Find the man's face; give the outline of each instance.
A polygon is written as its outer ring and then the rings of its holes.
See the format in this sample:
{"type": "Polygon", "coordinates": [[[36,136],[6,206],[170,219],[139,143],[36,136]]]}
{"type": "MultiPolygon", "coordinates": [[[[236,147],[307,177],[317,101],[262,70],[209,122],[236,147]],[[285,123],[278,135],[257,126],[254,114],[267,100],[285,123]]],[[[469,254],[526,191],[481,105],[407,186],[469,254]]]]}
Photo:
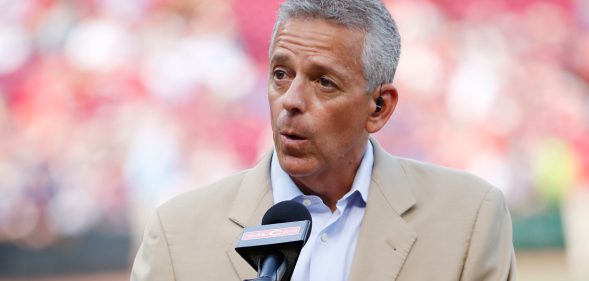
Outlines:
{"type": "Polygon", "coordinates": [[[364,151],[368,135],[366,125],[374,107],[369,106],[371,99],[366,93],[361,60],[364,37],[363,32],[318,19],[304,19],[292,18],[281,24],[277,32],[270,55],[269,100],[274,142],[281,166],[291,176],[300,179],[307,177],[321,176],[347,165],[357,165],[364,151]]]}

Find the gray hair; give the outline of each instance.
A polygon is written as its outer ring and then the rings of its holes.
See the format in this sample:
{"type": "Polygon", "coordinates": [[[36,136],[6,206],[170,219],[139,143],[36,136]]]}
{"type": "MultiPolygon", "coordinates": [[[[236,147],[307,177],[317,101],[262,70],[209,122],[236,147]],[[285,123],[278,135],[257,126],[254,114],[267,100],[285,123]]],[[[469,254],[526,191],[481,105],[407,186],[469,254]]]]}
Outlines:
{"type": "Polygon", "coordinates": [[[324,19],[351,28],[355,28],[364,32],[365,36],[362,55],[363,73],[366,83],[366,89],[369,94],[380,85],[393,82],[400,55],[400,36],[396,24],[384,5],[380,0],[286,0],[281,5],[272,35],[270,50],[272,50],[278,27],[289,19],[294,17],[324,19]]]}

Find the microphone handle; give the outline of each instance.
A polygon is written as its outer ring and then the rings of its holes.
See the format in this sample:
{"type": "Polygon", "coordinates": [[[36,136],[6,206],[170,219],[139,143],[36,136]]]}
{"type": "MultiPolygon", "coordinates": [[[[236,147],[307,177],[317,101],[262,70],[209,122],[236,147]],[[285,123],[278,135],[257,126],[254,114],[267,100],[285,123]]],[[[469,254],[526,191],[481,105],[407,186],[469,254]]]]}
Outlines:
{"type": "Polygon", "coordinates": [[[257,278],[244,280],[245,281],[281,281],[282,277],[283,277],[286,270],[286,260],[283,254],[279,252],[273,251],[261,258],[264,259],[259,263],[258,276],[257,278]]]}

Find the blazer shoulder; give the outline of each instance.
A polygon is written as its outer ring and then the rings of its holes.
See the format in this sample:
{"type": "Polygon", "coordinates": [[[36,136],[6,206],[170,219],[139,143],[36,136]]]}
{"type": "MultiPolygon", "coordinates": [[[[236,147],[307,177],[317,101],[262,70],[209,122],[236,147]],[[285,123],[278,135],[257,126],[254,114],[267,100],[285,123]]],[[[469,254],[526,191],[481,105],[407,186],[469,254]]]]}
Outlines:
{"type": "Polygon", "coordinates": [[[185,192],[175,196],[158,207],[156,211],[160,217],[181,217],[188,213],[214,211],[223,209],[231,205],[237,193],[238,189],[249,170],[244,170],[234,175],[226,177],[213,183],[197,188],[185,192]]]}
{"type": "Polygon", "coordinates": [[[405,158],[397,158],[405,174],[408,178],[414,191],[417,195],[422,194],[429,197],[439,195],[439,198],[461,198],[471,202],[480,202],[490,193],[501,193],[498,189],[480,177],[464,171],[438,165],[405,158]]]}

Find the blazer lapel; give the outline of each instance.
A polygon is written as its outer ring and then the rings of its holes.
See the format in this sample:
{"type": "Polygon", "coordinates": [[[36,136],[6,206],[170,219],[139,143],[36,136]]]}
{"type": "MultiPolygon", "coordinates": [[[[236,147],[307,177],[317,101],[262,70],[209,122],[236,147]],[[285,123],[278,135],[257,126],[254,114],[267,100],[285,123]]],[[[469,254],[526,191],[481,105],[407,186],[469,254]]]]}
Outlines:
{"type": "Polygon", "coordinates": [[[354,258],[349,280],[354,281],[370,280],[374,281],[395,280],[399,273],[417,237],[416,233],[402,217],[403,214],[415,205],[415,199],[410,191],[409,182],[398,160],[385,152],[375,140],[371,139],[374,148],[375,158],[371,186],[354,258]]]}
{"type": "Polygon", "coordinates": [[[229,245],[226,251],[229,259],[241,280],[249,278],[255,277],[255,271],[239,255],[235,250],[235,244],[238,240],[244,227],[247,227],[261,224],[261,220],[264,214],[273,204],[273,199],[269,175],[270,163],[272,153],[270,152],[251,170],[247,172],[240,186],[237,194],[229,213],[228,219],[233,223],[239,226],[237,233],[236,231],[234,242],[229,245]]]}
{"type": "MultiPolygon", "coordinates": [[[[349,281],[360,281],[369,280],[374,281],[395,280],[401,269],[407,256],[417,238],[417,234],[401,216],[415,205],[415,200],[410,190],[409,182],[398,160],[385,152],[375,140],[371,139],[374,148],[375,160],[372,175],[372,182],[365,213],[357,245],[349,281]]],[[[236,232],[234,242],[229,245],[226,251],[230,261],[241,280],[254,277],[256,272],[235,252],[234,248],[243,228],[260,224],[262,216],[273,204],[273,198],[269,175],[270,163],[272,153],[270,152],[261,160],[259,164],[246,174],[234,201],[229,214],[229,220],[240,228],[236,232]]]]}

